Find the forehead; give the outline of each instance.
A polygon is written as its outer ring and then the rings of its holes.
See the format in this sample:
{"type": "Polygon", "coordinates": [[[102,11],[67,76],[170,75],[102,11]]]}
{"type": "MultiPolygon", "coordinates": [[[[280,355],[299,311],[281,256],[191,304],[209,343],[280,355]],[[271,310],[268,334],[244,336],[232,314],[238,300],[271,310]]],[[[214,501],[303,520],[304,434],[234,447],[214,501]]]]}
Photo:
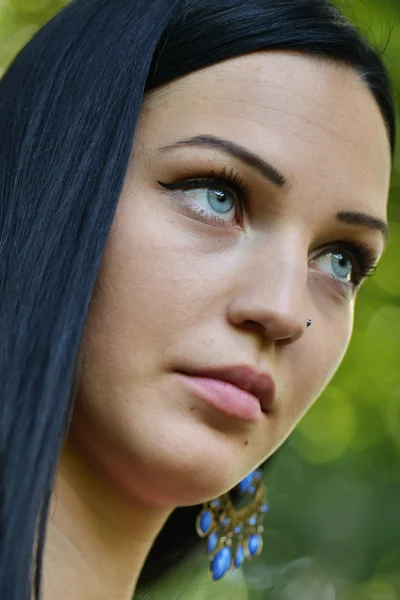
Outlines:
{"type": "Polygon", "coordinates": [[[384,218],[390,178],[391,160],[388,136],[380,110],[374,97],[361,77],[350,67],[298,53],[269,51],[255,53],[224,61],[182,77],[146,95],[143,114],[151,114],[151,136],[170,144],[171,134],[175,138],[210,133],[238,142],[271,161],[295,184],[313,183],[315,193],[319,193],[329,185],[342,192],[342,198],[352,195],[363,199],[359,208],[365,208],[365,197],[375,204],[375,214],[384,218]]]}

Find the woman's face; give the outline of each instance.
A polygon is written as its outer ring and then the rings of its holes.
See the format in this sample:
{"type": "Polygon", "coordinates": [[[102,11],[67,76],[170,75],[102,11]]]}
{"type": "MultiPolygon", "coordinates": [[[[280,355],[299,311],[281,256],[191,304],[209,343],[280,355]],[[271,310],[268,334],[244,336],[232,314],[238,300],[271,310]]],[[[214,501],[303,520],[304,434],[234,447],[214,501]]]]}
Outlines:
{"type": "Polygon", "coordinates": [[[135,137],[133,153],[92,300],[86,331],[79,392],[70,435],[93,466],[133,498],[156,505],[194,505],[228,490],[263,461],[283,442],[335,373],[351,336],[358,279],[384,249],[385,238],[375,219],[385,221],[390,172],[390,152],[383,120],[372,94],[352,69],[293,53],[259,52],[220,63],[179,79],[147,94],[135,137]],[[246,364],[272,376],[277,392],[272,409],[249,421],[222,412],[191,391],[177,372],[246,364]],[[276,180],[276,170],[288,181],[276,180]],[[250,160],[249,153],[260,157],[250,160]]]}

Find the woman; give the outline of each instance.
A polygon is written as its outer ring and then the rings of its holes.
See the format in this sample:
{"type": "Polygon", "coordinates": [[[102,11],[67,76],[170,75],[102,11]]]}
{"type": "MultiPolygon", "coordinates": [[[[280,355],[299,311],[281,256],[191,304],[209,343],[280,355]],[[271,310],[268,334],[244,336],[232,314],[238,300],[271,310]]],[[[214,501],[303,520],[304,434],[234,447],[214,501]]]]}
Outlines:
{"type": "MultiPolygon", "coordinates": [[[[195,521],[181,521],[188,507],[207,508],[265,462],[281,445],[336,372],[350,340],[356,293],[383,253],[387,236],[386,209],[395,136],[393,106],[387,74],[381,60],[338,11],[325,0],[136,0],[78,0],[70,4],[35,36],[13,63],[1,82],[1,310],[2,540],[0,574],[0,597],[15,600],[59,598],[128,600],[133,595],[141,573],[154,580],[162,560],[153,543],[165,534],[172,545],[171,522],[180,523],[182,539],[191,539],[195,521]]],[[[228,571],[213,563],[215,580],[228,571]]],[[[198,535],[211,531],[197,519],[198,535]]],[[[163,554],[172,554],[164,539],[163,554]]]]}

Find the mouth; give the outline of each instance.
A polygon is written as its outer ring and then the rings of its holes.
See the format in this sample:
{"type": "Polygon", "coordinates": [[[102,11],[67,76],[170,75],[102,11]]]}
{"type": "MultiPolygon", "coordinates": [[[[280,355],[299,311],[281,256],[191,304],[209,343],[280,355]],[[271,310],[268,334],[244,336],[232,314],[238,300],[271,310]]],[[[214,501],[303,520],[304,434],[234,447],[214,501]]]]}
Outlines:
{"type": "Polygon", "coordinates": [[[228,388],[235,386],[237,392],[240,390],[246,393],[241,395],[241,399],[242,405],[246,400],[246,396],[250,402],[257,398],[259,409],[264,413],[269,413],[273,410],[276,394],[276,387],[273,378],[267,373],[258,371],[246,365],[239,365],[235,366],[218,367],[202,368],[189,368],[178,371],[182,374],[212,382],[230,384],[230,386],[225,386],[225,394],[228,394],[228,388]]]}

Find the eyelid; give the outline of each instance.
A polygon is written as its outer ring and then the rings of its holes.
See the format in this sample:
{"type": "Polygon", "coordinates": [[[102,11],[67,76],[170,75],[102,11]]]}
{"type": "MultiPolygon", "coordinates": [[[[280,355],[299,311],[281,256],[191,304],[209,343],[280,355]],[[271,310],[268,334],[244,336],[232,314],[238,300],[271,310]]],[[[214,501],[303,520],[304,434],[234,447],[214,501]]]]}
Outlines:
{"type": "Polygon", "coordinates": [[[217,175],[214,169],[208,171],[202,176],[196,176],[183,179],[174,184],[169,184],[176,186],[193,183],[203,184],[206,187],[211,187],[211,184],[220,185],[242,194],[244,201],[246,201],[251,194],[251,188],[244,180],[238,171],[232,168],[228,171],[227,167],[225,166],[220,169],[220,171],[217,175]]]}

